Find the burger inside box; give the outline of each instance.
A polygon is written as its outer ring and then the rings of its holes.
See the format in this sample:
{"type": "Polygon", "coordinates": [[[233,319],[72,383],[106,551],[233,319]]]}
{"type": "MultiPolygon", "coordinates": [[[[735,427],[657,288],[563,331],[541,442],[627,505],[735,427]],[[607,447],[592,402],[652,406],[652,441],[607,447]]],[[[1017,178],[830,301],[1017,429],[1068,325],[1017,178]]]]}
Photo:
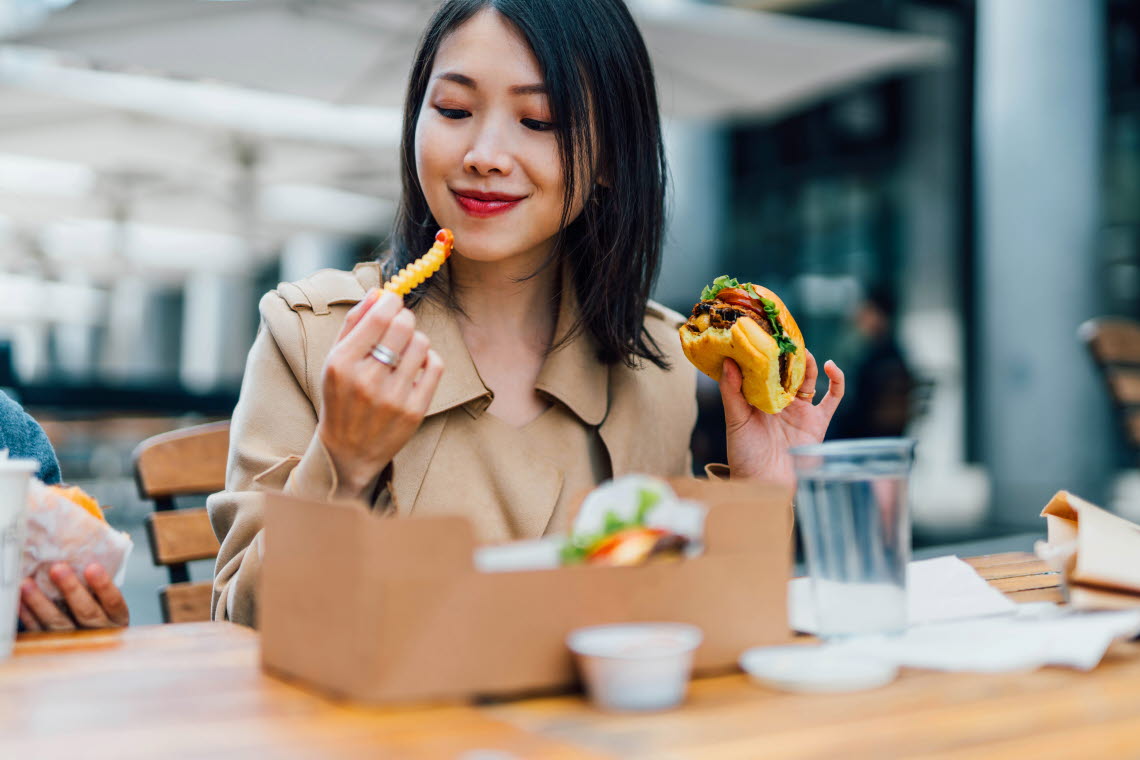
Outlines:
{"type": "Polygon", "coordinates": [[[461,517],[380,518],[355,505],[303,501],[278,494],[265,496],[265,545],[259,606],[263,666],[270,672],[334,696],[367,703],[499,696],[572,687],[577,678],[565,636],[578,626],[639,621],[685,622],[698,626],[705,636],[694,660],[697,674],[729,671],[746,648],[789,641],[786,594],[791,567],[791,493],[767,484],[677,479],[669,482],[679,497],[707,504],[703,551],[695,557],[634,567],[573,566],[530,571],[480,572],[473,561],[476,544],[470,524],[461,517]]]}

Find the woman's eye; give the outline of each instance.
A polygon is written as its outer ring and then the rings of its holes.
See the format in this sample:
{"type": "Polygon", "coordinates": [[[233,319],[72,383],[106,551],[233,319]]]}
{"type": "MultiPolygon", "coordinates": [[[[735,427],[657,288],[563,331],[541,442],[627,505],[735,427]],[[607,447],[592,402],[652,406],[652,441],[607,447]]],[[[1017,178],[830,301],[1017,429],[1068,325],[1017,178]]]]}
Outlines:
{"type": "Polygon", "coordinates": [[[527,118],[520,120],[524,127],[534,131],[548,131],[552,130],[557,126],[552,122],[546,122],[534,119],[527,118]]]}
{"type": "Polygon", "coordinates": [[[471,115],[469,112],[461,109],[450,109],[436,106],[436,109],[444,118],[456,120],[466,118],[471,115]]]}

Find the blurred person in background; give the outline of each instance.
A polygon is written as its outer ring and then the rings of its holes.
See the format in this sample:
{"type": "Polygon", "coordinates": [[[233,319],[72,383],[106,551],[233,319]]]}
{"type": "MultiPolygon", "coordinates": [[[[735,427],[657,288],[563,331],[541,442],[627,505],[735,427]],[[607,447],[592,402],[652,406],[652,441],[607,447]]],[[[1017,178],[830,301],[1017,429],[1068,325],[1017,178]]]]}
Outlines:
{"type": "MultiPolygon", "coordinates": [[[[665,165],[654,79],[645,45],[623,0],[447,0],[430,22],[411,70],[402,143],[403,196],[389,255],[350,273],[328,270],[270,292],[261,301],[262,328],[249,356],[240,398],[233,417],[227,490],[209,498],[210,517],[221,543],[214,584],[214,617],[255,626],[257,584],[263,549],[261,490],[277,490],[315,500],[350,499],[392,516],[461,515],[469,519],[480,543],[496,543],[566,531],[574,495],[613,476],[636,472],[660,476],[690,475],[696,372],[682,353],[677,330],[685,318],[647,300],[660,263],[664,225],[665,165]],[[373,298],[371,289],[428,250],[440,226],[454,231],[455,251],[441,271],[403,301],[389,292],[373,298]]],[[[830,391],[817,406],[811,402],[819,369],[809,353],[801,395],[779,415],[763,414],[744,401],[739,368],[728,362],[720,385],[730,476],[793,481],[788,447],[820,441],[842,396],[843,374],[829,361],[830,391]]]]}
{"type": "Polygon", "coordinates": [[[889,289],[878,285],[868,292],[852,313],[850,338],[853,344],[846,353],[848,366],[852,367],[848,389],[849,401],[836,415],[829,430],[828,438],[896,437],[904,435],[912,414],[915,380],[896,337],[897,301],[889,289]]]}
{"type": "MultiPolygon", "coordinates": [[[[63,597],[59,604],[49,599],[30,577],[22,582],[19,620],[20,630],[35,631],[47,630],[54,631],[125,626],[129,623],[129,611],[125,600],[105,569],[96,563],[85,567],[82,581],[67,563],[57,563],[49,569],[49,576],[63,597]]],[[[61,483],[61,472],[54,450],[42,427],[11,398],[0,391],[0,449],[7,449],[10,458],[33,459],[41,465],[35,476],[48,485],[61,483]]]]}

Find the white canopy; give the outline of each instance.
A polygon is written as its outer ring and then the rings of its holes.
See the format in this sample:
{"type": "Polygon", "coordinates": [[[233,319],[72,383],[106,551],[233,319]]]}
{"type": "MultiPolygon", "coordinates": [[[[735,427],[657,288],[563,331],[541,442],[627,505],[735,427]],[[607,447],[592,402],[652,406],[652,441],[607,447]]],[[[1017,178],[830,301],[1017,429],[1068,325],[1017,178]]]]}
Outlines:
{"type": "MultiPolygon", "coordinates": [[[[101,65],[136,68],[197,79],[223,81],[342,104],[363,104],[393,108],[401,106],[412,50],[438,0],[249,0],[238,2],[201,2],[197,0],[104,0],[78,3],[53,15],[41,27],[20,37],[23,41],[81,55],[101,65]]],[[[914,35],[679,0],[634,0],[630,1],[653,57],[665,115],[681,118],[772,117],[848,86],[943,60],[948,51],[940,41],[914,35]]]]}
{"type": "Polygon", "coordinates": [[[396,160],[400,128],[399,109],[335,106],[299,97],[276,95],[232,87],[83,69],[64,64],[50,53],[10,47],[0,49],[0,151],[84,163],[101,172],[170,178],[230,178],[242,164],[255,164],[258,181],[318,182],[342,175],[349,178],[388,173],[396,160]]]}
{"type": "MultiPolygon", "coordinates": [[[[80,69],[63,64],[51,53],[10,47],[0,50],[0,218],[22,233],[6,245],[9,254],[35,237],[37,228],[90,224],[147,225],[184,232],[222,233],[244,243],[247,251],[239,260],[296,230],[321,230],[345,233],[382,232],[391,219],[393,190],[400,116],[393,110],[340,107],[292,96],[274,95],[215,85],[80,69]]],[[[170,253],[175,269],[216,268],[220,257],[190,255],[180,262],[184,248],[170,253]]],[[[163,256],[162,238],[125,229],[105,239],[154,243],[155,256],[163,256]]],[[[250,260],[225,264],[244,269],[250,260]]]]}

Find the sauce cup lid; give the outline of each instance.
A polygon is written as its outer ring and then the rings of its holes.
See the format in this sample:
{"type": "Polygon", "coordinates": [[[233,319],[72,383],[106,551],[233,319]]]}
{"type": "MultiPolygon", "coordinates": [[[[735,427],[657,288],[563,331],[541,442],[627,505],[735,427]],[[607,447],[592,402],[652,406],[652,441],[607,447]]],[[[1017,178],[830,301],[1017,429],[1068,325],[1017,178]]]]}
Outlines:
{"type": "Polygon", "coordinates": [[[645,659],[675,656],[685,654],[697,648],[703,639],[702,631],[695,626],[681,623],[631,623],[592,626],[576,629],[567,636],[566,645],[578,655],[622,659],[645,659]]]}

